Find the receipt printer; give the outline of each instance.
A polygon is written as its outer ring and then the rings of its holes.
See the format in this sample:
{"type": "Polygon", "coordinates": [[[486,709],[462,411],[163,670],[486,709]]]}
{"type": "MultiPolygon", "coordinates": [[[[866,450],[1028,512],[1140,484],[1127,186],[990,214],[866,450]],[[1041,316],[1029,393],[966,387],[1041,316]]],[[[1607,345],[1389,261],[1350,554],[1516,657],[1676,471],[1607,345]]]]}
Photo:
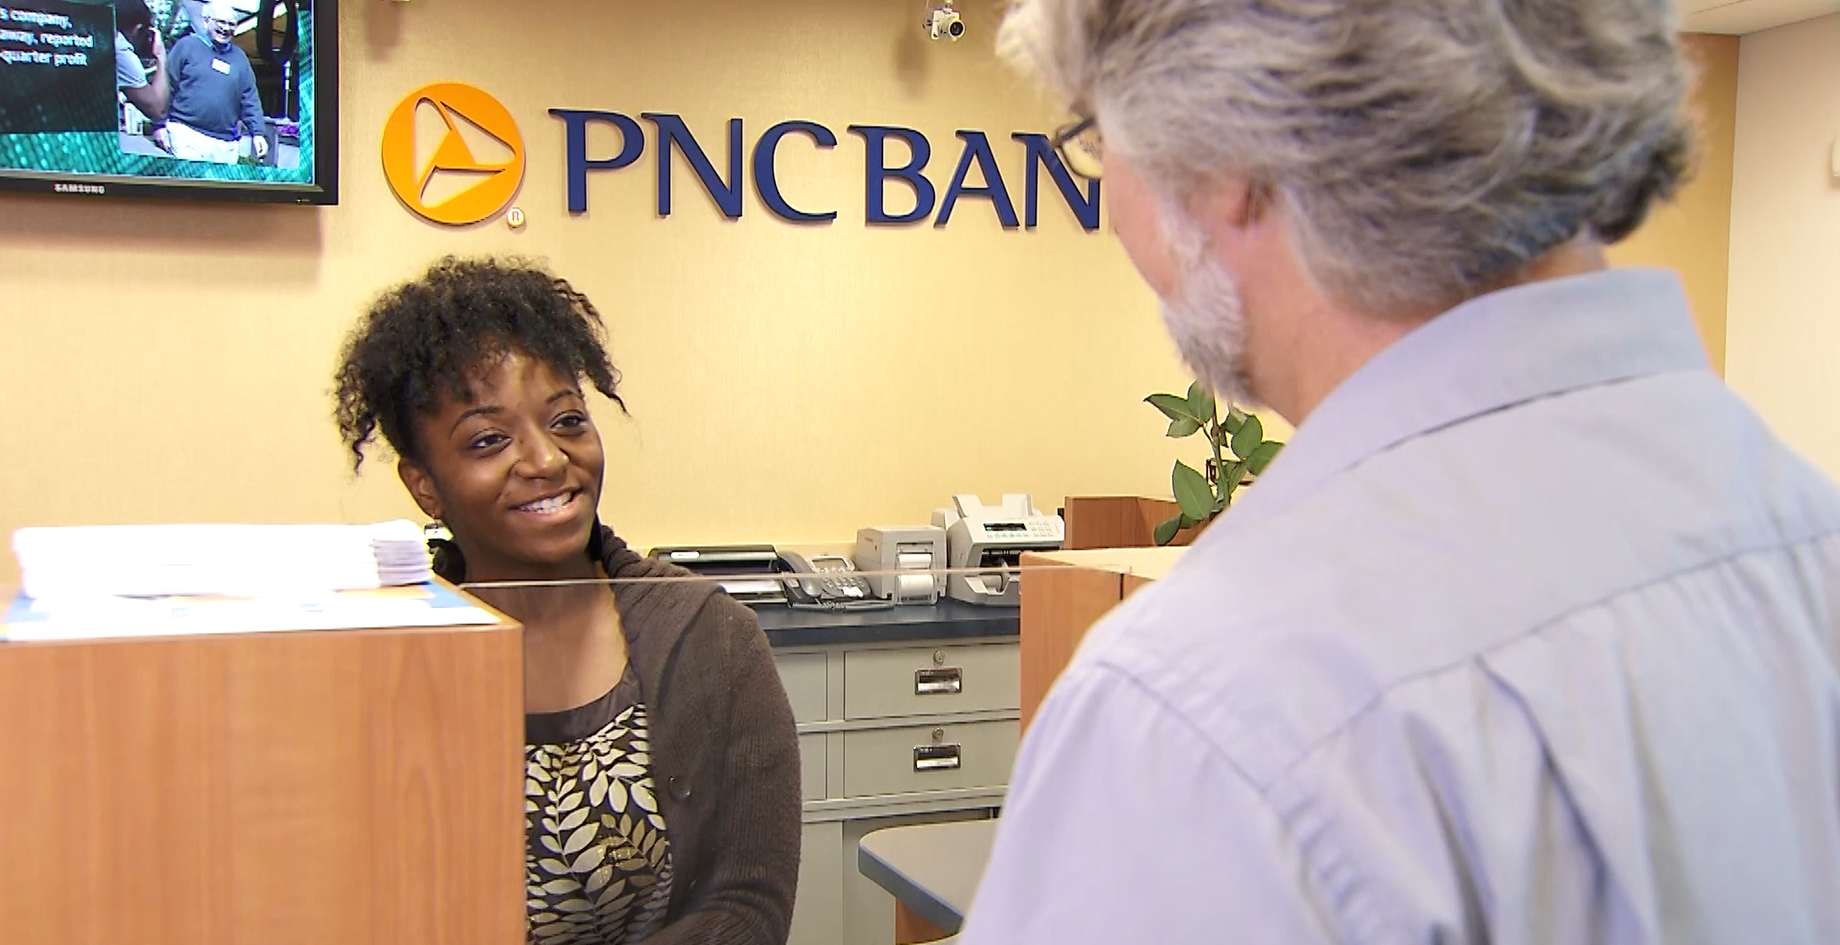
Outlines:
{"type": "Polygon", "coordinates": [[[878,526],[858,530],[854,558],[857,569],[866,572],[883,572],[864,575],[876,596],[886,599],[892,598],[896,604],[936,604],[946,588],[944,570],[947,559],[946,533],[944,528],[928,526],[878,526]],[[892,573],[911,570],[913,574],[892,573]]]}
{"type": "Polygon", "coordinates": [[[1064,541],[1064,522],[1058,515],[1045,514],[1034,508],[1027,494],[1005,494],[1000,505],[986,507],[976,495],[956,495],[953,508],[935,510],[932,521],[946,530],[947,556],[952,573],[947,578],[948,597],[971,603],[1004,606],[1020,606],[1020,557],[1026,551],[1059,551],[1064,541]]]}

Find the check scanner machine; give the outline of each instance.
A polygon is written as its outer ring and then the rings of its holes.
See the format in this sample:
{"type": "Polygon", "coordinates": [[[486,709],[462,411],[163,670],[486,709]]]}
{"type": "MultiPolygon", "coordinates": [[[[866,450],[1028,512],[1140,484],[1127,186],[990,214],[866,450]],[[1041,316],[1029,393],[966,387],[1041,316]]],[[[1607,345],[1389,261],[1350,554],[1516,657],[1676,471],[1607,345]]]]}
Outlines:
{"type": "Polygon", "coordinates": [[[1039,512],[1027,494],[1005,494],[1000,505],[986,507],[977,495],[955,495],[953,507],[934,510],[933,524],[946,530],[947,559],[952,572],[947,577],[947,596],[969,603],[1012,607],[1020,605],[1020,556],[1027,551],[1059,551],[1066,537],[1061,516],[1039,512]]]}

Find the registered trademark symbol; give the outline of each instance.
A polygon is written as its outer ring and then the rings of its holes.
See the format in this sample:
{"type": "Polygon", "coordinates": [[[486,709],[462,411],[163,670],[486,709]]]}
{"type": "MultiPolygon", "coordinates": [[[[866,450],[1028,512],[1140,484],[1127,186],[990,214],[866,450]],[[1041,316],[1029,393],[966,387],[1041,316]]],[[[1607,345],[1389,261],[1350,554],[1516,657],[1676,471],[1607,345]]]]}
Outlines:
{"type": "Polygon", "coordinates": [[[512,207],[507,213],[506,217],[509,227],[515,229],[523,227],[525,223],[525,214],[520,207],[512,207]]]}

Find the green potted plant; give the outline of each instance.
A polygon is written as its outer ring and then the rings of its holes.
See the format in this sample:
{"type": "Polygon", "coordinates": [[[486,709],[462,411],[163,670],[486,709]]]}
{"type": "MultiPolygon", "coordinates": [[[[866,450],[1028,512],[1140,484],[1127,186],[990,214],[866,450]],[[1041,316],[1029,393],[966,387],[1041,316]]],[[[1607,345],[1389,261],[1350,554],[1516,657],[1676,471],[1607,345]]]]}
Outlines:
{"type": "Polygon", "coordinates": [[[1236,490],[1261,474],[1282,447],[1282,442],[1265,439],[1263,424],[1257,415],[1245,413],[1232,405],[1224,416],[1220,415],[1214,394],[1197,382],[1192,384],[1185,395],[1155,393],[1144,399],[1170,419],[1166,437],[1179,440],[1203,432],[1211,447],[1212,457],[1205,462],[1205,474],[1178,460],[1172,470],[1172,490],[1181,513],[1157,525],[1152,536],[1158,546],[1168,545],[1183,530],[1206,524],[1228,507],[1236,490]]]}

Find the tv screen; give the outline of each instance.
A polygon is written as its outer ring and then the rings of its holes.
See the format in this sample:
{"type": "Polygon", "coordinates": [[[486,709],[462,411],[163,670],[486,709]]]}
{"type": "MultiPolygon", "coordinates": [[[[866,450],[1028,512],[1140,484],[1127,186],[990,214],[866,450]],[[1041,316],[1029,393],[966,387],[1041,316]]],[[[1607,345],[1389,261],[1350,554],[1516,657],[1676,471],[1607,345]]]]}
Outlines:
{"type": "Polygon", "coordinates": [[[334,0],[0,0],[0,188],[91,195],[120,194],[322,204],[337,203],[337,44],[334,0]]]}

